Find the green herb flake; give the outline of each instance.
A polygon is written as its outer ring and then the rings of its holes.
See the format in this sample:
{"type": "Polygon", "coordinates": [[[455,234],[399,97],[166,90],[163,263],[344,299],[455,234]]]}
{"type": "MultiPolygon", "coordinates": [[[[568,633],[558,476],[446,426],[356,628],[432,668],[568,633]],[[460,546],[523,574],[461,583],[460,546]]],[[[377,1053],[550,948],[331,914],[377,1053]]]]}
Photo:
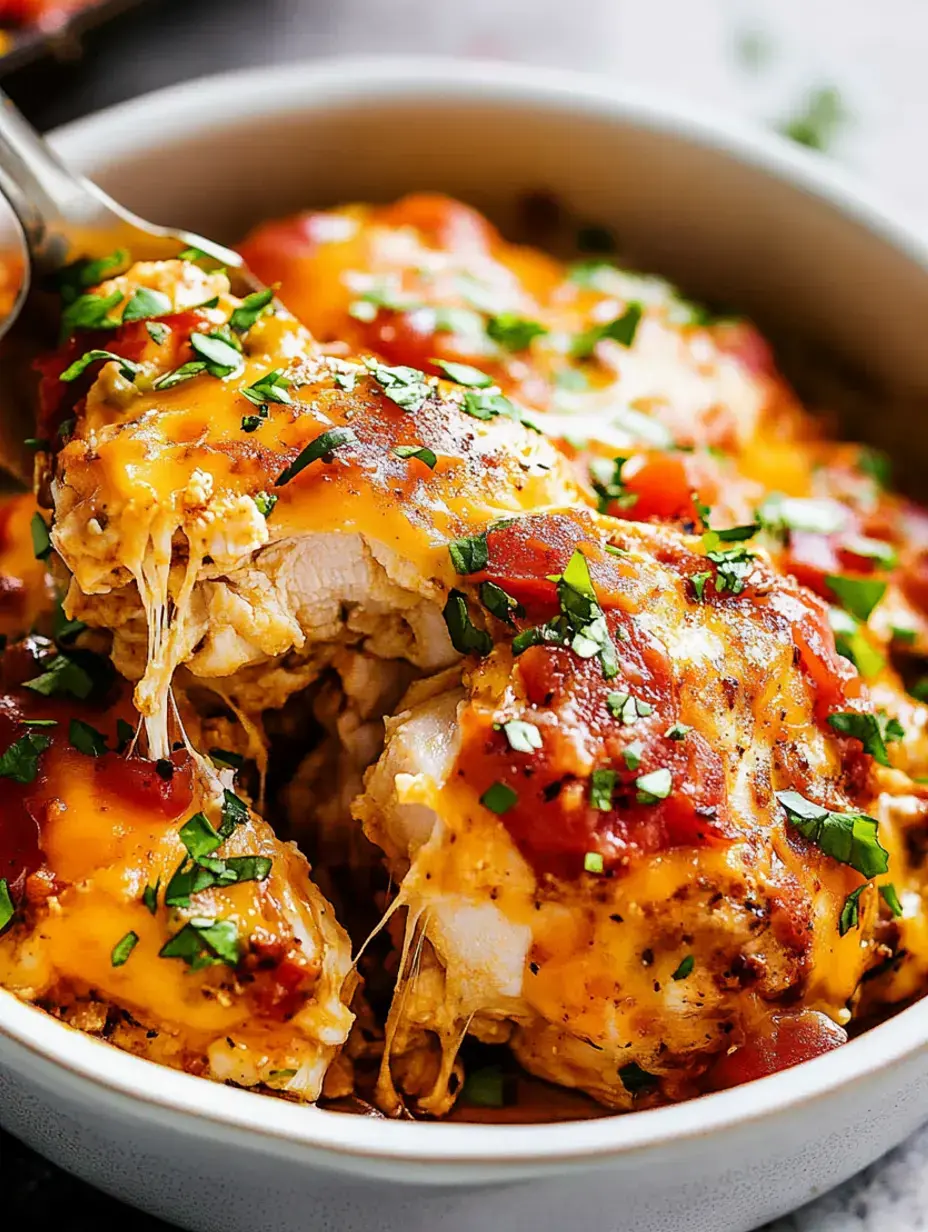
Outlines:
{"type": "Polygon", "coordinates": [[[521,604],[495,583],[486,580],[480,584],[479,593],[481,603],[491,614],[511,627],[515,628],[514,617],[524,617],[525,611],[521,604]]]}
{"type": "Polygon", "coordinates": [[[505,1106],[505,1088],[503,1070],[498,1066],[487,1066],[468,1073],[461,1094],[461,1099],[471,1106],[490,1108],[501,1108],[505,1106]]]}
{"type": "Polygon", "coordinates": [[[671,793],[673,784],[670,770],[666,768],[660,768],[647,774],[638,777],[635,782],[637,790],[636,799],[643,804],[653,804],[668,798],[671,793]]]}
{"type": "Polygon", "coordinates": [[[116,289],[110,294],[105,296],[89,293],[81,295],[75,299],[64,310],[61,321],[61,340],[66,340],[78,331],[114,330],[121,323],[109,314],[123,301],[123,293],[116,289]]]}
{"type": "Polygon", "coordinates": [[[679,742],[685,740],[688,734],[692,731],[692,727],[677,721],[667,729],[664,733],[665,738],[679,742]]]}
{"type": "Polygon", "coordinates": [[[505,312],[490,317],[487,323],[486,330],[488,337],[506,350],[517,352],[526,350],[535,338],[548,334],[547,328],[538,322],[532,321],[511,312],[505,312]]]}
{"type": "Polygon", "coordinates": [[[194,351],[206,365],[206,371],[215,378],[222,379],[241,371],[245,363],[240,351],[230,338],[217,331],[208,335],[195,330],[190,336],[190,344],[194,351]]]}
{"type": "Polygon", "coordinates": [[[128,302],[122,316],[123,323],[154,318],[171,313],[173,307],[170,298],[162,292],[143,287],[139,287],[134,293],[128,302]]]}
{"type": "Polygon", "coordinates": [[[687,955],[682,960],[673,973],[671,978],[675,981],[679,981],[687,978],[693,971],[695,964],[695,959],[693,955],[687,955]]]}
{"type": "Polygon", "coordinates": [[[886,883],[878,887],[879,893],[881,897],[886,904],[894,918],[900,918],[903,914],[903,909],[896,890],[892,883],[886,883]]]}
{"type": "Polygon", "coordinates": [[[834,86],[818,87],[811,92],[800,109],[790,118],[779,125],[778,132],[796,143],[819,152],[826,152],[833,143],[839,132],[847,123],[849,116],[839,91],[834,86]]]}
{"type": "Polygon", "coordinates": [[[159,876],[154,886],[147,884],[143,890],[142,899],[142,903],[152,916],[156,915],[157,909],[157,900],[161,884],[161,880],[159,876]]]}
{"type": "Polygon", "coordinates": [[[835,643],[838,653],[850,660],[864,679],[871,679],[880,673],[885,666],[885,659],[872,645],[859,622],[842,609],[831,606],[829,610],[829,622],[835,638],[835,643]]]}
{"type": "Polygon", "coordinates": [[[0,777],[9,779],[22,784],[28,784],[35,780],[38,770],[39,757],[51,744],[50,738],[43,735],[29,732],[12,743],[0,757],[0,777]]]}
{"type": "Polygon", "coordinates": [[[66,384],[72,382],[82,375],[90,365],[98,361],[111,361],[118,364],[120,375],[131,382],[140,370],[139,365],[119,355],[107,350],[94,349],[86,352],[62,372],[59,379],[66,384]]]}
{"type": "Polygon", "coordinates": [[[846,510],[837,502],[832,500],[791,497],[775,492],[768,495],[756,511],[757,520],[763,528],[781,536],[790,531],[829,535],[840,532],[846,524],[847,519],[846,510]]]}
{"type": "Polygon", "coordinates": [[[114,967],[121,967],[126,963],[139,941],[139,935],[133,931],[129,931],[114,947],[111,954],[111,965],[114,967]]]}
{"type": "Polygon", "coordinates": [[[633,301],[628,303],[623,314],[609,322],[595,325],[575,337],[571,345],[570,354],[572,358],[580,360],[592,358],[599,343],[605,340],[612,340],[627,348],[632,347],[644,310],[640,303],[633,301]]]}
{"type": "Polygon", "coordinates": [[[433,359],[432,363],[450,380],[460,385],[475,388],[485,388],[494,385],[493,378],[474,366],[437,359],[433,359]]]}
{"type": "Polygon", "coordinates": [[[238,965],[241,955],[236,923],[231,920],[217,920],[205,918],[196,918],[191,920],[176,934],[169,939],[159,952],[159,957],[182,959],[194,971],[210,965],[224,964],[234,968],[238,965]]]}
{"type": "Polygon", "coordinates": [[[311,464],[317,461],[329,462],[334,451],[346,445],[358,443],[358,438],[350,427],[335,427],[324,432],[305,447],[291,464],[283,470],[276,480],[276,486],[282,486],[289,482],[311,464]]]}
{"type": "Polygon", "coordinates": [[[852,928],[859,928],[859,897],[867,887],[868,883],[864,883],[846,896],[839,918],[839,933],[842,937],[852,928]]]}
{"type": "Polygon", "coordinates": [[[247,295],[231,314],[229,321],[230,328],[240,333],[249,330],[264,313],[272,306],[275,290],[271,287],[247,295]]]}
{"type": "Polygon", "coordinates": [[[190,818],[179,831],[179,836],[190,857],[195,860],[213,853],[222,843],[222,839],[203,813],[197,813],[190,818]]]}
{"type": "Polygon", "coordinates": [[[219,768],[228,768],[238,771],[244,764],[244,757],[240,754],[236,753],[220,748],[210,748],[208,752],[211,760],[219,768]]]}
{"type": "Polygon", "coordinates": [[[497,781],[486,790],[480,798],[480,803],[486,808],[495,814],[501,816],[506,814],[518,801],[518,795],[514,790],[504,783],[497,781]]]}
{"type": "Polygon", "coordinates": [[[443,610],[443,615],[453,647],[462,655],[474,653],[485,657],[492,648],[492,640],[487,632],[476,627],[470,619],[466,596],[458,590],[452,589],[443,610]]]}
{"type": "Polygon", "coordinates": [[[892,479],[892,464],[887,454],[879,450],[869,447],[862,447],[858,456],[857,463],[858,471],[875,481],[878,487],[885,489],[891,485],[892,479]]]}
{"type": "Polygon", "coordinates": [[[385,396],[405,411],[413,413],[419,411],[430,397],[432,390],[425,373],[420,370],[406,366],[397,366],[391,367],[372,359],[366,359],[365,364],[371,376],[380,386],[385,396]]]}
{"type": "Polygon", "coordinates": [[[861,558],[874,561],[877,566],[883,569],[891,569],[898,563],[898,554],[893,545],[882,540],[865,536],[847,536],[842,541],[841,546],[843,550],[861,558]]]}
{"type": "Polygon", "coordinates": [[[640,766],[644,751],[644,747],[642,741],[634,741],[625,747],[622,752],[623,759],[628,770],[633,771],[637,770],[640,766]]]}
{"type": "Polygon", "coordinates": [[[34,555],[37,560],[46,560],[51,553],[52,547],[48,526],[40,513],[36,512],[31,519],[30,528],[34,555]]]}
{"type": "Polygon", "coordinates": [[[291,381],[284,373],[283,368],[275,368],[267,373],[250,386],[240,388],[239,392],[256,406],[263,407],[268,403],[272,403],[284,405],[292,405],[293,401],[288,391],[291,381]]]}
{"type": "Polygon", "coordinates": [[[258,510],[265,518],[269,517],[278,501],[279,497],[275,494],[270,494],[263,491],[256,494],[253,499],[258,510]]]}
{"type": "Polygon", "coordinates": [[[393,448],[393,454],[403,460],[414,459],[420,461],[430,469],[434,469],[437,463],[437,456],[432,450],[424,446],[408,445],[398,445],[393,448]]]}
{"type": "Polygon", "coordinates": [[[884,711],[873,713],[839,712],[828,717],[828,723],[836,731],[843,735],[852,737],[861,741],[865,752],[869,754],[880,764],[887,767],[891,764],[888,756],[886,744],[904,739],[905,733],[897,719],[888,717],[884,711]]]}
{"type": "Polygon", "coordinates": [[[15,914],[15,909],[6,879],[0,877],[0,933],[8,926],[15,914]]]}
{"type": "Polygon", "coordinates": [[[147,332],[152,340],[159,346],[163,344],[169,336],[171,332],[170,328],[163,323],[151,321],[146,321],[145,326],[147,332]]]}
{"type": "Polygon", "coordinates": [[[583,866],[585,872],[596,875],[603,875],[604,871],[604,859],[601,853],[597,852],[585,852],[583,866]]]}
{"type": "Polygon", "coordinates": [[[43,673],[37,677],[24,682],[23,686],[43,696],[71,696],[81,700],[87,700],[93,689],[93,680],[89,673],[75,661],[64,654],[59,654],[48,662],[43,673]]]}
{"type": "Polygon", "coordinates": [[[487,537],[485,533],[480,535],[462,538],[449,542],[448,549],[452,563],[457,573],[461,575],[467,575],[484,570],[488,564],[489,552],[487,537]]]}
{"type": "Polygon", "coordinates": [[[617,774],[615,770],[606,768],[593,770],[590,779],[589,800],[591,807],[599,811],[608,812],[612,810],[612,799],[617,780],[617,774]]]}
{"type": "Polygon", "coordinates": [[[89,724],[79,719],[71,718],[69,725],[69,739],[71,746],[80,752],[88,756],[98,757],[108,752],[106,737],[100,732],[89,724]]]}
{"type": "Polygon", "coordinates": [[[218,832],[221,838],[226,839],[233,833],[238,826],[247,823],[249,815],[248,808],[244,801],[229,789],[225,789],[223,795],[223,803],[221,809],[221,823],[218,832]]]}
{"type": "Polygon", "coordinates": [[[653,712],[653,707],[648,703],[638,699],[629,693],[623,692],[611,692],[607,695],[606,702],[607,707],[612,717],[620,720],[624,726],[632,726],[639,718],[650,716],[653,712]]]}
{"type": "Polygon", "coordinates": [[[124,249],[119,249],[100,258],[79,260],[68,265],[58,272],[56,282],[63,303],[71,304],[84,292],[123,271],[127,268],[131,260],[129,252],[124,249]]]}
{"type": "Polygon", "coordinates": [[[204,373],[207,369],[207,364],[205,360],[192,360],[175,369],[164,374],[155,380],[152,388],[158,391],[164,391],[204,373]]]}
{"type": "Polygon", "coordinates": [[[708,582],[712,579],[712,575],[711,571],[701,571],[691,576],[689,580],[692,587],[696,602],[703,602],[705,597],[705,588],[708,582]]]}
{"type": "Polygon", "coordinates": [[[535,724],[521,720],[510,720],[503,724],[502,728],[511,749],[517,752],[531,754],[542,748],[542,738],[540,730],[535,724]]]}
{"type": "Polygon", "coordinates": [[[868,878],[887,872],[889,855],[879,842],[877,821],[862,813],[837,813],[808,800],[795,791],[776,792],[776,798],[784,809],[790,822],[799,832],[828,856],[854,869],[868,878]]]}
{"type": "Polygon", "coordinates": [[[842,575],[828,574],[824,580],[843,608],[861,622],[866,622],[872,612],[884,595],[887,587],[886,582],[872,579],[847,577],[842,575]]]}

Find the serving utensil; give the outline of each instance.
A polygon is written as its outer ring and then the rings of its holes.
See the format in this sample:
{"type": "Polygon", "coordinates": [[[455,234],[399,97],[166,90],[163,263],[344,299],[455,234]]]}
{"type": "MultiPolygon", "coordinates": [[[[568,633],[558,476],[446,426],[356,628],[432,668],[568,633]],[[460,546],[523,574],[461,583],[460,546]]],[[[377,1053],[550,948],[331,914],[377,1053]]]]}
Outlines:
{"type": "MultiPolygon", "coordinates": [[[[120,205],[90,181],[72,172],[0,89],[0,191],[11,206],[28,253],[23,279],[10,313],[0,320],[0,463],[27,484],[32,476],[32,455],[23,442],[33,436],[35,383],[31,363],[39,353],[56,345],[48,291],[56,273],[76,260],[101,258],[123,248],[135,260],[161,260],[175,258],[193,247],[228,269],[236,293],[247,293],[262,287],[248,272],[238,254],[199,235],[152,224],[120,205]]],[[[0,240],[0,261],[4,260],[4,244],[0,240]]]]}

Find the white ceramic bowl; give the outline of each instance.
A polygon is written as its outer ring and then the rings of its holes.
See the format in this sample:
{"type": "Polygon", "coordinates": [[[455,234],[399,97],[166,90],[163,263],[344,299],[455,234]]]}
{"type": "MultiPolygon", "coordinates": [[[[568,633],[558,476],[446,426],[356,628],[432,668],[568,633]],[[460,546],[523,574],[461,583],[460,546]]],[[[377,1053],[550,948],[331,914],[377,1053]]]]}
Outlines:
{"type": "MultiPolygon", "coordinates": [[[[520,191],[549,188],[582,216],[612,224],[639,261],[702,291],[830,344],[901,387],[928,392],[928,252],[916,234],[826,162],[777,140],[588,78],[507,66],[434,61],[346,61],[236,73],[158,93],[85,120],[56,134],[55,145],[74,165],[145,216],[232,241],[254,220],[306,205],[391,196],[430,187],[461,195],[504,223],[520,191]]],[[[620,1232],[739,1232],[794,1207],[849,1176],[904,1138],[928,1113],[928,1013],[917,1005],[836,1052],[756,1083],[677,1106],[615,1118],[551,1126],[496,1126],[393,1123],[303,1108],[159,1068],[71,1030],[0,992],[0,1122],[35,1148],[115,1195],[190,1229],[239,1232],[475,1230],[530,1227],[536,1232],[572,1227],[620,1232]]],[[[907,432],[906,454],[924,461],[927,438],[881,414],[872,438],[907,432]]]]}

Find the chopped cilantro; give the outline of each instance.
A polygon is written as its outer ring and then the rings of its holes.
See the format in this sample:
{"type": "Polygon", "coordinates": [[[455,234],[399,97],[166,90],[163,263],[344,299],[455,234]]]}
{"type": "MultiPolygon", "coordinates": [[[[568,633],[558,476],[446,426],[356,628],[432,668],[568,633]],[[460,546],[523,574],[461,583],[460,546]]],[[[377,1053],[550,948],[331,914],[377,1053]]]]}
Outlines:
{"type": "Polygon", "coordinates": [[[238,770],[244,765],[244,757],[240,754],[223,749],[214,747],[209,749],[209,755],[214,764],[220,768],[227,768],[238,770]]]}
{"type": "Polygon", "coordinates": [[[640,766],[644,750],[644,747],[641,741],[634,741],[623,749],[622,756],[627,768],[631,771],[637,770],[640,766]]]}
{"type": "Polygon", "coordinates": [[[855,665],[863,678],[869,679],[879,674],[885,666],[885,661],[881,654],[872,646],[858,621],[841,608],[829,607],[829,620],[838,653],[847,658],[855,665]]]}
{"type": "Polygon", "coordinates": [[[205,363],[207,373],[218,379],[225,378],[241,371],[244,365],[243,357],[237,345],[231,340],[231,336],[224,336],[219,330],[208,335],[195,330],[190,337],[190,344],[195,352],[205,363]]]}
{"type": "Polygon", "coordinates": [[[459,385],[476,388],[485,388],[494,385],[493,378],[476,367],[466,364],[434,359],[433,362],[447,378],[459,385]]]}
{"type": "Polygon", "coordinates": [[[864,814],[855,812],[840,814],[810,801],[795,791],[776,792],[777,799],[784,809],[791,824],[828,856],[855,869],[867,878],[886,872],[888,868],[888,854],[879,842],[877,821],[864,814]]]}
{"type": "Polygon", "coordinates": [[[518,801],[518,794],[507,785],[501,782],[497,781],[486,790],[480,798],[480,803],[489,810],[496,814],[501,816],[508,812],[518,801]]]}
{"type": "Polygon", "coordinates": [[[607,695],[606,702],[607,707],[612,717],[620,719],[624,726],[630,726],[641,717],[647,717],[653,713],[653,707],[648,703],[636,698],[627,691],[611,692],[607,695]]]}
{"type": "Polygon", "coordinates": [[[437,456],[432,450],[424,446],[408,445],[398,445],[393,448],[394,455],[402,459],[415,459],[420,461],[430,469],[434,469],[437,463],[437,456]]]}
{"type": "Polygon", "coordinates": [[[839,932],[842,937],[852,928],[859,928],[859,899],[861,894],[868,887],[866,882],[847,895],[839,917],[839,932]]]}
{"type": "Polygon", "coordinates": [[[476,627],[470,619],[466,596],[456,589],[452,589],[443,610],[443,615],[453,647],[461,654],[475,653],[482,656],[488,655],[492,647],[492,640],[487,632],[476,627]]]}
{"type": "Polygon", "coordinates": [[[479,594],[481,603],[491,614],[511,627],[514,627],[514,617],[523,617],[526,613],[521,604],[511,596],[502,588],[493,582],[485,581],[480,584],[479,594]]]}
{"type": "Polygon", "coordinates": [[[387,398],[407,412],[419,411],[431,395],[432,389],[425,374],[420,370],[406,366],[387,366],[374,359],[365,359],[365,364],[371,376],[380,386],[387,398]]]}
{"type": "Polygon", "coordinates": [[[268,403],[274,403],[286,405],[292,405],[292,399],[288,391],[291,381],[284,373],[283,368],[275,368],[267,373],[250,386],[240,388],[239,392],[256,406],[263,407],[268,403]]]}
{"type": "Polygon", "coordinates": [[[38,771],[39,756],[52,744],[50,738],[30,731],[12,743],[0,757],[0,776],[24,784],[32,783],[35,779],[38,771]]]}
{"type": "Polygon", "coordinates": [[[470,416],[484,421],[488,421],[498,416],[509,418],[536,432],[540,430],[519,406],[500,393],[477,392],[471,391],[465,395],[460,408],[470,416]]]}
{"type": "Polygon", "coordinates": [[[835,730],[843,735],[853,737],[861,741],[865,752],[871,755],[881,766],[890,766],[886,745],[891,742],[905,738],[905,732],[897,719],[888,717],[884,711],[874,713],[839,712],[828,716],[828,723],[835,730]]]}
{"type": "Polygon", "coordinates": [[[258,510],[265,518],[269,517],[278,501],[279,497],[275,494],[270,494],[263,491],[256,494],[253,499],[258,510]]]}
{"type": "Polygon", "coordinates": [[[146,321],[145,327],[151,339],[158,345],[162,345],[170,334],[170,328],[163,323],[151,321],[146,321]]]}
{"type": "Polygon", "coordinates": [[[664,734],[666,738],[675,741],[683,741],[692,730],[692,727],[677,721],[667,729],[664,734]]]}
{"type": "Polygon", "coordinates": [[[62,313],[61,326],[61,339],[66,339],[79,330],[109,330],[117,328],[120,323],[109,314],[123,301],[123,293],[117,289],[105,296],[89,293],[81,295],[68,304],[62,313]]]}
{"type": "Polygon", "coordinates": [[[157,911],[157,899],[161,883],[160,876],[154,886],[147,884],[143,890],[142,899],[142,903],[153,917],[157,911]]]}
{"type": "Polygon", "coordinates": [[[126,269],[130,262],[130,253],[124,249],[119,249],[100,258],[79,260],[71,263],[57,273],[56,284],[64,304],[73,303],[83,292],[126,269]]]}
{"type": "Polygon", "coordinates": [[[133,931],[129,931],[114,947],[111,956],[111,965],[114,967],[119,967],[125,964],[139,941],[139,935],[133,931]]]}
{"type": "Polygon", "coordinates": [[[131,382],[140,370],[139,365],[119,355],[107,350],[94,349],[86,352],[62,372],[59,379],[65,383],[70,383],[83,374],[90,365],[98,361],[111,361],[118,363],[120,374],[131,382]]]}
{"type": "Polygon", "coordinates": [[[65,654],[58,654],[47,663],[42,674],[30,680],[24,682],[23,686],[44,696],[73,696],[80,700],[86,700],[93,690],[94,684],[92,677],[80,664],[65,654]]]}
{"type": "Polygon", "coordinates": [[[206,360],[193,360],[186,363],[177,368],[166,373],[156,379],[153,385],[154,389],[160,391],[166,390],[206,372],[207,366],[206,360]]]}
{"type": "Polygon", "coordinates": [[[270,287],[247,295],[233,311],[229,320],[229,327],[237,332],[245,332],[250,329],[263,314],[271,307],[274,297],[274,288],[270,287]]]}
{"type": "Polygon", "coordinates": [[[597,345],[604,340],[612,340],[627,348],[632,347],[643,313],[642,305],[635,301],[628,303],[623,314],[609,322],[595,325],[575,337],[570,348],[571,357],[575,359],[588,359],[594,355],[597,345]]]}
{"type": "Polygon", "coordinates": [[[886,591],[886,582],[872,579],[847,577],[842,575],[828,574],[824,579],[827,585],[846,611],[862,622],[866,622],[886,591]]]}
{"type": "Polygon", "coordinates": [[[286,484],[312,463],[319,460],[328,461],[328,455],[344,445],[357,443],[357,438],[351,427],[335,427],[324,432],[305,447],[293,462],[282,471],[275,482],[278,487],[286,484]]]}
{"type": "Polygon", "coordinates": [[[516,352],[526,350],[530,345],[534,338],[547,334],[547,328],[538,322],[532,321],[511,312],[505,312],[490,317],[487,323],[486,331],[489,338],[505,349],[516,352]]]}
{"type": "Polygon", "coordinates": [[[617,771],[607,768],[594,770],[591,775],[590,782],[590,806],[597,810],[607,812],[612,809],[612,799],[617,779],[617,771]]]}
{"type": "Polygon", "coordinates": [[[666,768],[660,768],[647,774],[639,776],[635,781],[637,790],[636,799],[643,804],[653,804],[668,798],[672,790],[672,776],[670,770],[666,768]]]}
{"type": "Polygon", "coordinates": [[[89,724],[79,719],[71,718],[69,726],[69,738],[71,746],[83,754],[95,757],[103,755],[107,752],[107,742],[103,734],[89,724]]]}
{"type": "Polygon", "coordinates": [[[693,955],[687,955],[682,960],[673,973],[671,978],[675,981],[679,981],[687,978],[693,971],[695,964],[695,959],[693,955]]]}
{"type": "Polygon", "coordinates": [[[879,894],[890,910],[893,917],[898,918],[903,915],[903,909],[896,890],[892,882],[878,886],[879,894]]]}
{"type": "Polygon", "coordinates": [[[452,562],[457,573],[461,575],[466,575],[482,571],[488,565],[489,553],[487,537],[485,533],[475,536],[465,537],[449,542],[448,549],[452,562]]]}
{"type": "Polygon", "coordinates": [[[194,971],[210,965],[223,964],[233,967],[237,966],[241,956],[237,927],[234,921],[196,918],[191,920],[177,933],[168,940],[159,952],[159,957],[183,959],[194,971]]]}
{"type": "Polygon", "coordinates": [[[153,318],[168,314],[172,311],[172,303],[169,297],[165,294],[156,290],[140,287],[134,293],[128,302],[122,316],[123,323],[153,318]]]}
{"type": "Polygon", "coordinates": [[[622,470],[628,459],[619,455],[610,462],[605,459],[593,458],[589,465],[592,486],[597,494],[599,512],[606,513],[612,503],[620,509],[625,510],[632,509],[639,499],[638,494],[627,491],[622,478],[622,470]]]}

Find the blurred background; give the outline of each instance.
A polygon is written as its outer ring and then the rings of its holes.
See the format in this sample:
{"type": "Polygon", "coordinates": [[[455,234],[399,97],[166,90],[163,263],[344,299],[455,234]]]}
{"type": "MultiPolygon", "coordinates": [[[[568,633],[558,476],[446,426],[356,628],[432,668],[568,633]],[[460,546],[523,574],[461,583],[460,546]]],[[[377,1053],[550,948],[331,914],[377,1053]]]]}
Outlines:
{"type": "MultiPolygon", "coordinates": [[[[924,155],[928,116],[928,0],[615,0],[239,0],[0,0],[0,82],[36,125],[44,130],[153,89],[224,69],[350,54],[446,54],[591,70],[672,96],[713,106],[784,134],[843,163],[928,231],[928,162],[924,155]]],[[[911,1232],[928,1227],[928,1130],[842,1189],[777,1225],[777,1232],[911,1232]]],[[[128,1223],[137,1232],[168,1232],[155,1221],[133,1213],[68,1178],[0,1133],[0,1228],[40,1229],[54,1224],[68,1232],[105,1232],[128,1223]]]]}

